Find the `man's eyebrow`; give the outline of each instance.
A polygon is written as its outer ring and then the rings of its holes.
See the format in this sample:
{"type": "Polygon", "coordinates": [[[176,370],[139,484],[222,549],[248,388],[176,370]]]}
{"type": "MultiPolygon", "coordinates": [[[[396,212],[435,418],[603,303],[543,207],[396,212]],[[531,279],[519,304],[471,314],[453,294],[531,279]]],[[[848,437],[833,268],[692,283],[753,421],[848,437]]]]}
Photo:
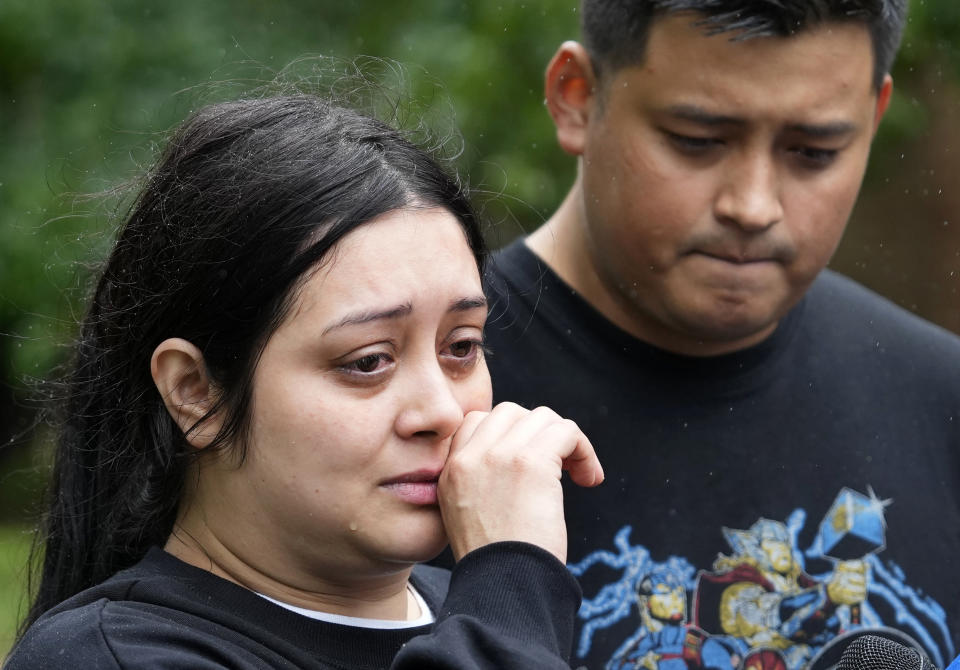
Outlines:
{"type": "MultiPolygon", "coordinates": [[[[746,120],[739,117],[712,113],[696,105],[683,104],[667,107],[666,112],[672,117],[706,126],[741,126],[746,124],[746,120]]],[[[827,138],[840,136],[852,133],[857,129],[857,125],[847,121],[835,121],[824,123],[795,123],[787,126],[788,131],[819,138],[827,138]]]]}
{"type": "Polygon", "coordinates": [[[708,126],[731,125],[743,125],[746,123],[745,119],[726,115],[711,113],[696,105],[684,104],[668,106],[665,111],[670,116],[680,119],[708,126]]]}
{"type": "Polygon", "coordinates": [[[411,303],[403,303],[403,304],[381,310],[365,311],[354,312],[347,315],[335,323],[327,327],[322,331],[321,335],[325,335],[331,331],[345,326],[354,325],[359,325],[378,320],[391,319],[396,319],[411,313],[413,308],[411,303]]]}
{"type": "Polygon", "coordinates": [[[841,136],[850,134],[857,129],[857,125],[851,122],[843,121],[837,121],[820,124],[808,124],[802,123],[796,124],[792,124],[787,127],[788,131],[818,138],[828,138],[841,136]]]}

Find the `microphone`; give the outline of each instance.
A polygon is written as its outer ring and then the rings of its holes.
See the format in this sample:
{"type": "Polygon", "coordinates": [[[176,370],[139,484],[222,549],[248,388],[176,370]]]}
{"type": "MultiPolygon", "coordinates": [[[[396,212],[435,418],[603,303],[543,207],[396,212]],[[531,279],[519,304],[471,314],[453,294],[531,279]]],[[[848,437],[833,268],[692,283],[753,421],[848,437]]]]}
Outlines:
{"type": "Polygon", "coordinates": [[[915,650],[888,639],[873,635],[864,635],[854,640],[845,650],[834,670],[940,670],[922,654],[915,650]]]}

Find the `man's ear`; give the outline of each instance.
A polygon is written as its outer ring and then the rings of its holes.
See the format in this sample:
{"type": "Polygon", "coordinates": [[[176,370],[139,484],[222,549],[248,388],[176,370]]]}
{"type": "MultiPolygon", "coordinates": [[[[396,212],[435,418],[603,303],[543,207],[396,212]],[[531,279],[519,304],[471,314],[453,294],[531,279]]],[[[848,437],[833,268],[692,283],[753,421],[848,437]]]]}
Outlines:
{"type": "Polygon", "coordinates": [[[151,375],[168,411],[183,432],[191,445],[199,449],[209,445],[218,431],[220,425],[214,416],[208,417],[198,428],[193,429],[207,414],[216,401],[216,393],[210,382],[202,353],[195,345],[181,338],[170,338],[160,343],[155,349],[151,359],[151,375]]]}
{"type": "Polygon", "coordinates": [[[559,48],[548,65],[545,74],[545,99],[548,110],[556,126],[558,143],[563,150],[572,155],[579,156],[584,152],[588,123],[594,97],[596,81],[591,61],[586,49],[579,43],[572,41],[566,41],[559,48]]]}
{"type": "Polygon", "coordinates": [[[891,101],[893,88],[893,81],[890,74],[886,74],[877,95],[875,115],[873,130],[875,134],[879,126],[880,122],[888,108],[891,101]]]}

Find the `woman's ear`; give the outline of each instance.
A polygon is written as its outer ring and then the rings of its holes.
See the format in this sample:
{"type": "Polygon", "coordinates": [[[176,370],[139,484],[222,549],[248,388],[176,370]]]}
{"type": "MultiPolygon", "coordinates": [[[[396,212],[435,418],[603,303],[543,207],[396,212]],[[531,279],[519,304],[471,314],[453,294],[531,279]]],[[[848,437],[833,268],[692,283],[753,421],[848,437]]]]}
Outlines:
{"type": "Polygon", "coordinates": [[[208,376],[202,352],[189,341],[179,338],[170,338],[160,343],[154,351],[151,360],[151,375],[168,411],[185,435],[188,442],[197,449],[208,446],[219,431],[219,423],[215,416],[211,416],[198,425],[214,405],[217,398],[208,376]]]}
{"type": "Polygon", "coordinates": [[[545,75],[545,98],[547,107],[556,127],[558,144],[567,153],[578,157],[583,153],[595,90],[596,83],[591,60],[585,48],[577,42],[567,41],[560,46],[547,67],[545,75]]]}

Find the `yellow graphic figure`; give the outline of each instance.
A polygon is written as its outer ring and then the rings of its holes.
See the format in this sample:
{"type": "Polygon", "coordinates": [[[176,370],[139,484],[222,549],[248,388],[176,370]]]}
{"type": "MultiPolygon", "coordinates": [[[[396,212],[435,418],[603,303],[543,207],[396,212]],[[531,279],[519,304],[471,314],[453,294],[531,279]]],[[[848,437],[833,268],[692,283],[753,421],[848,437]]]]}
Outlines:
{"type": "MultiPolygon", "coordinates": [[[[638,591],[637,599],[640,616],[642,624],[649,633],[662,633],[665,626],[676,626],[686,621],[686,594],[683,586],[664,583],[658,583],[654,585],[643,585],[650,591],[646,595],[643,590],[638,591]]],[[[636,666],[650,670],[657,670],[662,656],[658,650],[651,649],[639,659],[634,662],[636,666]]]]}
{"type": "Polygon", "coordinates": [[[797,667],[812,654],[811,647],[823,637],[835,635],[841,623],[835,613],[840,606],[857,606],[865,600],[867,593],[867,566],[863,560],[839,561],[829,579],[819,581],[804,573],[786,526],[782,523],[761,518],[748,530],[724,529],[724,534],[734,551],[732,555],[719,555],[713,566],[715,572],[701,575],[699,589],[711,585],[720,588],[717,616],[722,633],[741,639],[752,649],[780,650],[788,668],[797,667]]]}
{"type": "Polygon", "coordinates": [[[837,605],[858,605],[866,599],[867,591],[867,566],[864,560],[851,560],[837,563],[833,575],[826,585],[828,598],[837,605]]]}
{"type": "Polygon", "coordinates": [[[749,582],[738,582],[726,588],[721,598],[720,611],[722,629],[728,634],[744,640],[751,648],[766,647],[785,649],[792,644],[790,640],[780,635],[777,631],[779,623],[778,609],[781,598],[779,594],[767,591],[763,586],[749,582]]]}

